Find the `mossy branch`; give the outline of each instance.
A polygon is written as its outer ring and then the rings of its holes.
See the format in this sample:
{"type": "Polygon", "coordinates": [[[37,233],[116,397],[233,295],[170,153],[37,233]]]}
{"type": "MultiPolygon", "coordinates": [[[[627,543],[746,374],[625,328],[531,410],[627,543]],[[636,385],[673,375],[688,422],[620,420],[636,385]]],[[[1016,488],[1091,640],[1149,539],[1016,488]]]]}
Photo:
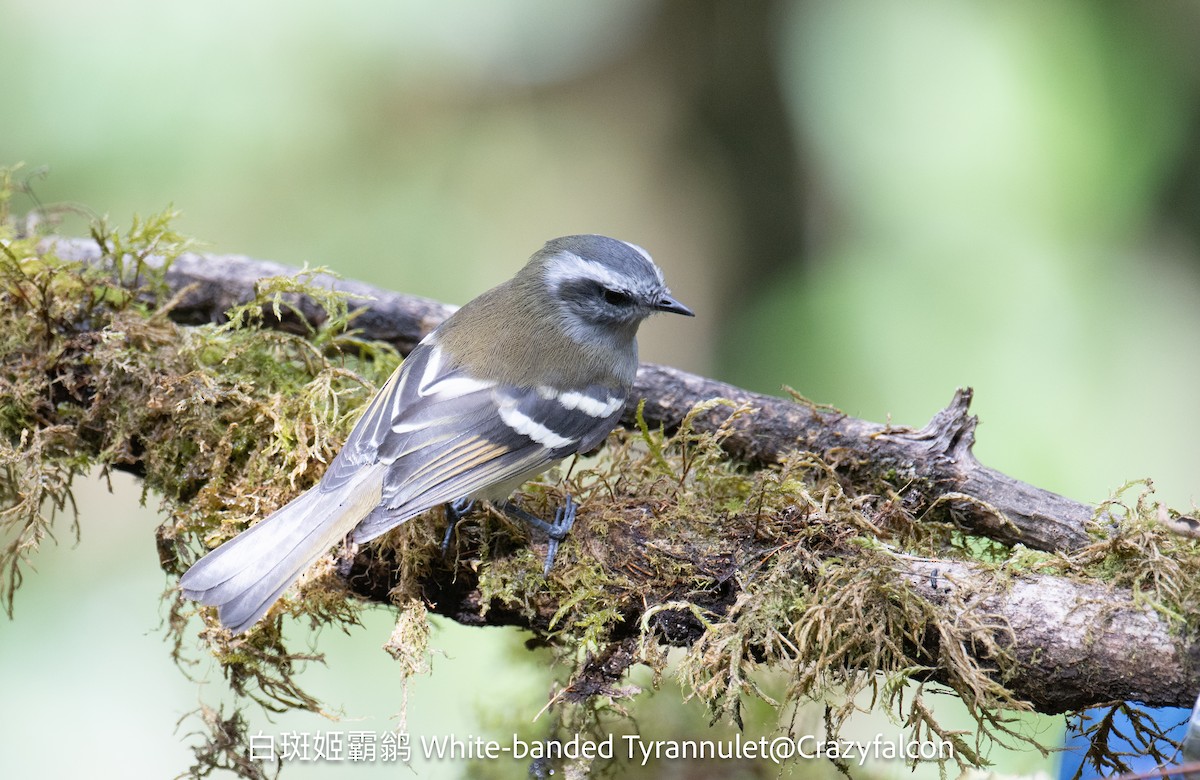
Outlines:
{"type": "MultiPolygon", "coordinates": [[[[635,662],[662,668],[665,645],[688,648],[680,670],[687,689],[736,722],[744,695],[758,695],[753,667],[780,663],[793,669],[791,697],[844,700],[826,719],[833,728],[849,715],[855,694],[868,690],[920,732],[942,734],[921,697],[924,681],[940,682],[956,691],[981,725],[974,744],[956,735],[956,755],[979,764],[979,739],[1016,740],[1000,713],[1004,710],[1062,711],[1116,699],[1185,706],[1200,683],[1195,627],[1200,561],[1195,542],[1165,532],[1150,491],[1136,486],[1098,508],[1075,502],[983,467],[971,454],[975,424],[966,390],[920,431],[871,423],[805,401],[764,396],[673,369],[644,365],[625,422],[598,460],[574,464],[564,481],[531,487],[524,499],[530,510],[545,511],[568,490],[583,502],[579,523],[548,581],[520,531],[490,512],[461,530],[452,560],[439,556],[440,517],[419,517],[365,549],[348,549],[314,573],[263,625],[242,639],[222,634],[208,615],[205,635],[222,656],[235,690],[281,706],[319,708],[295,683],[279,630],[281,614],[305,615],[318,623],[355,619],[347,589],[370,601],[403,607],[390,650],[413,668],[421,668],[420,605],[464,623],[520,625],[578,653],[562,702],[626,696],[622,675],[635,662]]],[[[102,232],[93,240],[4,241],[4,303],[23,328],[6,336],[4,427],[4,525],[19,532],[3,557],[9,599],[19,582],[19,566],[50,527],[35,516],[39,504],[68,508],[70,477],[91,464],[134,471],[165,498],[171,517],[158,531],[163,568],[177,575],[200,551],[229,537],[315,480],[353,422],[354,413],[403,354],[453,310],[448,306],[314,273],[294,282],[295,269],[242,257],[195,255],[157,235],[141,253],[102,232]]],[[[180,642],[192,605],[177,601],[173,624],[180,642]]]]}
{"type": "MultiPolygon", "coordinates": [[[[722,444],[730,456],[755,467],[773,464],[789,451],[799,448],[818,453],[848,478],[867,489],[890,484],[908,511],[939,521],[948,520],[977,535],[1045,551],[1071,551],[1088,544],[1088,526],[1095,508],[1012,478],[979,464],[972,453],[977,418],[968,414],[972,390],[958,390],[950,405],[920,430],[868,422],[798,398],[783,400],[665,366],[643,363],[632,398],[645,400],[644,414],[647,424],[673,432],[697,404],[720,397],[757,409],[755,414],[742,417],[722,444]]],[[[253,301],[261,278],[295,274],[297,269],[236,255],[204,255],[185,253],[174,259],[166,274],[166,284],[181,297],[170,312],[172,319],[185,324],[223,321],[229,308],[253,301]]],[[[389,343],[404,354],[453,311],[455,307],[317,273],[308,283],[353,296],[349,304],[355,332],[365,339],[389,343]]],[[[298,333],[322,324],[327,317],[319,299],[297,294],[293,310],[278,325],[298,333]]],[[[94,241],[53,239],[55,250],[60,257],[87,263],[101,262],[101,255],[94,241]]],[[[694,423],[698,429],[715,431],[725,418],[719,408],[702,414],[694,423]]],[[[636,401],[631,401],[622,423],[633,428],[636,401]]]]}
{"type": "MultiPolygon", "coordinates": [[[[675,432],[685,418],[699,432],[721,432],[721,447],[732,457],[754,466],[772,465],[796,449],[814,453],[837,470],[838,477],[860,495],[886,492],[908,514],[928,523],[950,523],[972,534],[1043,551],[1071,553],[1090,544],[1088,529],[1097,509],[1006,476],[977,462],[971,451],[977,418],[968,414],[971,390],[958,390],[950,405],[920,430],[868,422],[802,400],[766,396],[672,368],[643,364],[634,397],[642,400],[645,424],[675,432]],[[727,406],[696,406],[717,397],[755,411],[730,420],[727,406]]],[[[999,627],[1000,641],[1012,643],[1030,666],[1017,687],[1043,711],[1059,711],[1110,699],[1133,698],[1155,704],[1187,704],[1200,676],[1184,672],[1191,664],[1178,652],[1167,625],[1150,606],[1136,606],[1131,592],[1041,575],[1018,576],[962,563],[897,559],[896,571],[911,578],[918,593],[945,604],[948,592],[972,593],[972,610],[999,627]],[[1068,625],[1092,625],[1103,625],[1103,632],[1066,630],[1068,625]],[[1135,670],[1111,655],[1137,658],[1135,670]],[[1083,668],[1089,669],[1087,687],[1078,686],[1083,668]],[[1134,636],[1143,652],[1128,652],[1134,636]]],[[[168,315],[180,323],[221,322],[229,310],[256,300],[260,279],[297,274],[297,269],[241,256],[183,253],[174,259],[164,277],[167,288],[178,297],[168,315]]],[[[404,353],[454,310],[451,306],[317,273],[307,283],[348,294],[352,324],[359,338],[388,342],[404,353]]],[[[520,616],[483,602],[477,584],[457,571],[426,583],[426,595],[434,610],[465,623],[513,623],[548,630],[559,605],[550,601],[520,616]]],[[[663,578],[644,565],[645,546],[656,544],[643,507],[636,507],[610,526],[603,539],[585,539],[589,554],[606,565],[621,565],[639,586],[652,589],[663,578]]],[[[705,538],[706,548],[678,551],[674,558],[709,574],[696,588],[722,594],[707,607],[723,613],[738,597],[729,566],[711,562],[753,558],[754,535],[705,538]]],[[[356,593],[385,603],[397,583],[386,560],[360,552],[349,580],[356,593]]],[[[288,314],[276,319],[277,327],[309,333],[328,319],[325,305],[311,295],[295,294],[288,314]]],[[[47,242],[61,258],[92,264],[105,262],[95,241],[53,238],[47,242]]],[[[700,632],[686,616],[673,616],[671,638],[682,643],[700,632]]],[[[637,427],[633,403],[623,422],[637,427]]]]}

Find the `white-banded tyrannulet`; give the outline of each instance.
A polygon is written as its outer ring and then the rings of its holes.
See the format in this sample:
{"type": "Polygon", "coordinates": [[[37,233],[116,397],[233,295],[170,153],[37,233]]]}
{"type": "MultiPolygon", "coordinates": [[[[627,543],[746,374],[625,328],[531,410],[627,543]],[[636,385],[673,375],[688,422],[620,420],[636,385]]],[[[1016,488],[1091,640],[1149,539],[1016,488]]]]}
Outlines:
{"type": "MultiPolygon", "coordinates": [[[[576,235],[551,240],[511,279],[467,303],[424,338],[375,396],[319,484],[195,563],[179,582],[185,596],[218,607],[221,623],[236,633],[249,629],[313,562],[349,533],[355,542],[366,542],[427,509],[446,503],[452,523],[474,499],[502,501],[518,486],[568,456],[596,448],[620,420],[638,367],[636,333],[641,321],[658,310],[692,316],[692,311],[672,298],[659,270],[643,248],[599,235],[576,235]]],[[[571,500],[549,524],[505,504],[507,509],[552,535],[546,568],[575,516],[571,500]]]]}

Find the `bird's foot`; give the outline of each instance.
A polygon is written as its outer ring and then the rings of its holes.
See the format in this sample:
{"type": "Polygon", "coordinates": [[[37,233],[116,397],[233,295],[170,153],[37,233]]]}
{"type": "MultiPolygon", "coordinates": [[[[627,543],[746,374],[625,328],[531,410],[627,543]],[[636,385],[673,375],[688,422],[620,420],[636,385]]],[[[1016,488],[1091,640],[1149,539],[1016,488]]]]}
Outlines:
{"type": "Polygon", "coordinates": [[[548,548],[543,570],[544,575],[548,576],[560,544],[566,537],[575,523],[578,505],[568,494],[564,505],[556,510],[554,520],[550,522],[545,521],[525,511],[511,502],[506,502],[500,506],[506,513],[545,533],[549,537],[548,548]]]}
{"type": "Polygon", "coordinates": [[[452,535],[458,522],[470,512],[474,506],[475,502],[467,498],[462,498],[445,505],[445,512],[448,524],[441,546],[441,551],[444,556],[447,552],[452,535]]]}

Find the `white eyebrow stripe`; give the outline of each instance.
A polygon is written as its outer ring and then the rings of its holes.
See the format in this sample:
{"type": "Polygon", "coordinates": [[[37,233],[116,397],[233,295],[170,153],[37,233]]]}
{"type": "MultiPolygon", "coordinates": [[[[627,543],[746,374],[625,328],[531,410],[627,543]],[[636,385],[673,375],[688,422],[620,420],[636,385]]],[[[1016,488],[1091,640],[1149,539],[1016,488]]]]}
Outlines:
{"type": "Polygon", "coordinates": [[[517,433],[528,437],[538,443],[550,449],[556,449],[576,443],[576,439],[571,439],[560,436],[545,426],[536,422],[513,406],[506,406],[499,407],[498,412],[502,421],[517,433]]]}
{"type": "Polygon", "coordinates": [[[565,281],[577,279],[581,277],[590,278],[609,288],[624,289],[628,286],[629,281],[615,274],[607,267],[594,261],[588,260],[568,251],[559,251],[546,266],[546,278],[553,288],[565,281]]]}
{"type": "Polygon", "coordinates": [[[662,272],[655,263],[649,253],[642,247],[629,241],[621,241],[625,244],[639,253],[648,263],[654,271],[660,283],[665,282],[662,272]]]}
{"type": "Polygon", "coordinates": [[[604,402],[589,395],[576,391],[570,391],[559,394],[558,400],[567,410],[579,410],[592,417],[603,418],[613,413],[622,402],[621,399],[609,395],[604,402]]]}

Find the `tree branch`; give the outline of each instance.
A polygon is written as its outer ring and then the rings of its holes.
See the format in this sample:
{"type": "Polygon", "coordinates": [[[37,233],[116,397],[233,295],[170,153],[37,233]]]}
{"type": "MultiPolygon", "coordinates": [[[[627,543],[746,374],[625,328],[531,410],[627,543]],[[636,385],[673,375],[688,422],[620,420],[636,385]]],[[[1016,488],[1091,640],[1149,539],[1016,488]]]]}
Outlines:
{"type": "MultiPolygon", "coordinates": [[[[889,483],[912,513],[940,521],[949,520],[969,531],[1009,545],[1019,543],[1044,551],[1075,550],[1089,542],[1086,529],[1094,508],[1020,481],[979,464],[971,452],[977,418],[967,413],[973,391],[959,390],[949,405],[920,430],[887,426],[852,418],[837,410],[754,393],[734,386],[669,367],[643,363],[632,398],[645,400],[645,422],[673,431],[696,404],[719,396],[754,406],[758,413],[741,418],[725,445],[730,455],[755,467],[775,463],[782,454],[799,447],[816,453],[860,484],[873,479],[889,483]]],[[[296,274],[296,268],[236,255],[203,255],[187,253],[174,260],[166,279],[174,292],[185,291],[171,318],[185,324],[222,321],[228,308],[254,300],[255,282],[263,277],[296,274]]],[[[317,274],[312,283],[351,294],[355,328],[366,338],[390,343],[404,355],[456,308],[427,299],[383,290],[358,282],[317,274]]],[[[53,246],[62,258],[96,264],[102,255],[94,242],[82,239],[56,239],[53,246]]],[[[298,295],[292,300],[313,326],[321,324],[325,312],[310,298],[298,295]]],[[[715,409],[697,420],[698,427],[715,431],[725,417],[715,409]]],[[[631,402],[622,421],[628,428],[633,426],[637,400],[631,402]]]]}
{"type": "MultiPolygon", "coordinates": [[[[940,619],[957,624],[976,621],[988,634],[976,636],[966,650],[988,663],[987,645],[993,642],[1014,656],[1017,671],[1006,681],[1012,690],[1042,713],[1058,713],[1118,700],[1131,700],[1157,706],[1190,706],[1200,682],[1200,645],[1183,644],[1153,605],[1139,603],[1130,590],[1058,576],[995,569],[958,561],[933,560],[897,555],[891,572],[909,584],[912,593],[934,605],[940,619]]],[[[640,510],[626,512],[621,523],[609,524],[601,540],[580,529],[585,555],[596,560],[602,568],[620,567],[622,576],[632,579],[625,591],[634,595],[618,602],[628,634],[633,635],[648,606],[677,600],[677,579],[657,567],[644,552],[653,543],[652,519],[640,510]]],[[[726,615],[746,594],[738,568],[758,566],[771,552],[744,527],[719,536],[720,542],[705,549],[671,550],[687,568],[691,585],[689,600],[716,615],[726,615]]],[[[531,614],[484,597],[475,571],[441,568],[422,584],[429,609],[465,625],[514,625],[548,633],[562,604],[554,598],[537,602],[531,614]]],[[[388,604],[388,592],[397,585],[394,559],[359,553],[347,579],[352,590],[365,598],[388,604]]],[[[691,646],[706,630],[698,617],[685,609],[657,612],[650,625],[668,644],[691,646]]],[[[940,638],[933,638],[929,646],[912,652],[926,655],[936,668],[940,638]]],[[[930,677],[948,683],[944,670],[937,670],[930,677]]]]}
{"type": "Polygon", "coordinates": [[[960,605],[994,623],[997,637],[1014,653],[1025,672],[1012,681],[1013,689],[1046,713],[1085,708],[1104,701],[1130,700],[1162,705],[1187,706],[1200,684],[1196,666],[1198,648],[1193,644],[1182,654],[1167,624],[1152,605],[1139,604],[1130,591],[1061,577],[1037,574],[1012,575],[987,571],[964,563],[912,559],[907,574],[918,592],[940,606],[960,605]]]}
{"type": "MultiPolygon", "coordinates": [[[[978,463],[971,452],[977,419],[968,413],[971,391],[963,390],[920,431],[862,421],[825,407],[762,395],[671,368],[643,364],[634,397],[645,399],[644,419],[652,425],[675,431],[697,403],[721,396],[756,409],[729,422],[728,410],[712,409],[693,419],[694,428],[710,431],[729,426],[721,445],[730,456],[754,467],[768,466],[795,449],[811,451],[832,466],[851,494],[893,496],[911,516],[954,525],[1004,544],[1065,553],[1086,548],[1093,508],[1011,478],[978,463]]],[[[1166,618],[1125,588],[963,562],[922,560],[895,554],[891,573],[946,622],[974,619],[979,639],[965,642],[966,652],[985,666],[1001,662],[996,653],[1009,653],[1018,665],[1004,670],[1008,686],[1043,712],[1055,712],[1113,699],[1133,699],[1156,705],[1187,705],[1200,683],[1197,646],[1191,638],[1174,635],[1166,618]]],[[[601,567],[619,568],[630,584],[617,604],[626,638],[635,636],[648,609],[679,599],[678,584],[647,553],[655,545],[654,517],[643,507],[626,507],[601,539],[583,532],[576,537],[601,567]]],[[[180,297],[170,316],[185,325],[221,320],[230,307],[253,300],[257,278],[294,273],[296,269],[243,257],[185,254],[173,262],[165,281],[180,297]]],[[[670,552],[688,570],[689,600],[715,615],[727,615],[746,594],[743,572],[765,566],[780,542],[759,537],[758,530],[736,526],[699,546],[670,552]]],[[[563,604],[549,597],[518,608],[486,595],[475,570],[436,568],[422,585],[426,602],[435,611],[467,624],[510,624],[547,631],[563,604]]],[[[313,282],[353,294],[354,326],[367,338],[389,342],[405,353],[454,309],[431,301],[320,275],[313,282]]],[[[344,573],[351,590],[385,604],[397,582],[395,552],[359,551],[344,573]]],[[[704,635],[704,625],[697,616],[674,608],[656,612],[649,624],[665,642],[688,646],[704,635]]],[[[53,239],[59,257],[96,264],[102,256],[92,241],[53,239]]],[[[325,315],[315,302],[299,295],[292,303],[314,325],[325,315]]],[[[931,636],[923,649],[936,680],[945,676],[936,663],[941,639],[931,636]]],[[[627,653],[603,674],[618,675],[634,658],[627,653]]],[[[630,405],[623,423],[634,426],[635,406],[630,405]]],[[[284,320],[280,327],[297,329],[301,324],[284,320]]]]}

